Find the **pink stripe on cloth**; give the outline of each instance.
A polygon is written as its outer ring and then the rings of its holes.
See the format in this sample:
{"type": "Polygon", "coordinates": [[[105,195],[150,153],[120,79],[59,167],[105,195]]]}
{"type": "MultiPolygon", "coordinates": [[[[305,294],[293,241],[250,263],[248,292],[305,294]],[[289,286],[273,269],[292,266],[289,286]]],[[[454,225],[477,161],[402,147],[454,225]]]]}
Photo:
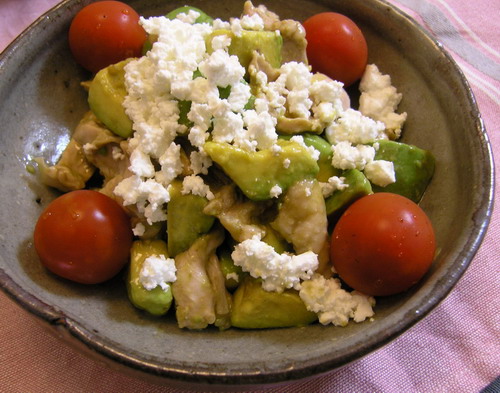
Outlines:
{"type": "MultiPolygon", "coordinates": [[[[297,382],[286,387],[266,390],[271,393],[334,392],[478,392],[500,374],[500,223],[499,208],[494,211],[488,233],[472,264],[452,292],[430,315],[407,332],[383,348],[341,369],[311,380],[297,382]]],[[[47,332],[40,324],[0,292],[0,393],[118,392],[173,393],[183,391],[167,386],[156,386],[110,369],[70,348],[47,332]]],[[[484,0],[390,0],[392,4],[399,6],[432,33],[447,47],[464,71],[475,93],[496,157],[500,157],[500,133],[498,59],[472,36],[454,16],[458,15],[460,19],[484,44],[498,52],[500,25],[498,1],[484,0]]],[[[55,4],[57,0],[0,0],[0,51],[36,18],[55,4]]],[[[500,195],[496,190],[495,199],[496,207],[500,206],[500,195]]],[[[496,179],[498,185],[500,176],[497,170],[496,179]]]]}

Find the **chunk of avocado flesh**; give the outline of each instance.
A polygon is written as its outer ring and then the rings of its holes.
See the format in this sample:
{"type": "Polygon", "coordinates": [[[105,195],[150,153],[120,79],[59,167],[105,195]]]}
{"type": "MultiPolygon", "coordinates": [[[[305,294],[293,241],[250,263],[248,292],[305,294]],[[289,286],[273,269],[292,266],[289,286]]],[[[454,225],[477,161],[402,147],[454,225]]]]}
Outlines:
{"type": "Polygon", "coordinates": [[[350,169],[341,174],[340,176],[345,178],[344,183],[349,186],[343,190],[337,190],[325,200],[326,211],[329,218],[339,217],[343,211],[353,203],[353,202],[362,197],[373,193],[371,184],[362,172],[356,169],[350,169]]]}
{"type": "Polygon", "coordinates": [[[126,114],[122,104],[127,93],[125,86],[124,79],[125,72],[124,67],[132,59],[128,59],[113,65],[111,65],[99,71],[90,84],[88,98],[89,107],[98,119],[110,130],[117,135],[126,138],[130,137],[133,133],[132,126],[132,122],[126,114]]]}
{"type": "Polygon", "coordinates": [[[151,314],[157,316],[161,316],[168,312],[173,300],[171,287],[168,284],[168,289],[163,289],[159,286],[151,290],[145,289],[139,281],[139,276],[145,260],[151,256],[158,256],[163,255],[168,258],[167,247],[165,242],[161,240],[138,240],[133,242],[131,250],[131,257],[128,271],[126,284],[128,297],[134,306],[151,314]]]}
{"type": "Polygon", "coordinates": [[[240,266],[235,265],[231,257],[231,251],[229,248],[225,248],[218,253],[219,261],[222,273],[225,279],[225,285],[228,290],[233,290],[237,288],[242,280],[245,274],[242,270],[240,266]],[[237,278],[233,278],[235,274],[237,278]]]}
{"type": "Polygon", "coordinates": [[[233,307],[231,317],[231,322],[232,326],[240,328],[249,329],[291,327],[307,325],[317,320],[316,314],[307,310],[297,291],[290,289],[281,293],[265,291],[261,285],[261,281],[248,276],[233,294],[233,307]]]}
{"type": "Polygon", "coordinates": [[[213,32],[207,36],[206,41],[207,53],[213,52],[212,45],[212,39],[216,36],[221,35],[225,35],[231,38],[231,43],[228,49],[228,54],[237,56],[241,65],[248,70],[248,67],[253,57],[253,51],[257,51],[262,54],[270,65],[275,68],[279,68],[282,62],[281,53],[283,42],[281,35],[273,31],[253,31],[243,30],[241,36],[237,36],[230,30],[220,29],[213,32]]]}
{"type": "Polygon", "coordinates": [[[207,23],[211,25],[213,22],[213,18],[208,15],[203,11],[198,8],[190,6],[184,6],[175,9],[166,14],[167,18],[172,20],[176,18],[177,16],[178,15],[184,13],[188,15],[189,11],[194,11],[200,14],[195,21],[195,23],[207,23]]]}
{"type": "Polygon", "coordinates": [[[435,158],[430,152],[408,144],[385,140],[378,141],[379,147],[375,155],[375,160],[384,160],[393,162],[396,176],[396,182],[383,187],[372,185],[374,192],[389,192],[398,194],[406,197],[417,203],[420,201],[434,173],[435,165],[435,158]]]}
{"type": "Polygon", "coordinates": [[[219,165],[249,199],[257,201],[271,199],[270,191],[276,185],[280,187],[283,193],[293,184],[297,181],[305,178],[314,179],[319,170],[318,164],[311,156],[304,146],[292,141],[278,140],[277,143],[282,149],[276,153],[268,149],[253,152],[249,152],[227,143],[213,142],[205,142],[204,149],[214,162],[219,165]]]}
{"type": "MultiPolygon", "coordinates": [[[[319,153],[318,166],[319,164],[319,171],[316,177],[318,181],[323,182],[327,182],[330,177],[335,176],[340,176],[341,170],[334,168],[331,164],[333,153],[331,144],[326,140],[322,137],[315,134],[305,133],[303,134],[299,134],[303,137],[305,145],[314,147],[319,153]]],[[[281,135],[278,137],[287,140],[291,139],[292,135],[281,135]]]]}
{"type": "Polygon", "coordinates": [[[214,222],[215,217],[204,214],[203,209],[209,201],[205,198],[197,195],[189,194],[183,195],[181,192],[182,185],[180,181],[175,181],[171,184],[170,191],[170,200],[167,206],[167,231],[168,251],[170,255],[174,257],[180,253],[185,251],[202,235],[209,232],[214,222]]]}

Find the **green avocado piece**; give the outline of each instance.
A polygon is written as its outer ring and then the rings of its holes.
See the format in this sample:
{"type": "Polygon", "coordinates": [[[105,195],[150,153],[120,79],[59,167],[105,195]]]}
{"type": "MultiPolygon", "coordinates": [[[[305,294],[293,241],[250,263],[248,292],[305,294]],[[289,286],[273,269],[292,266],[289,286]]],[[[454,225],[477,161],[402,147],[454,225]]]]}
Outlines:
{"type": "Polygon", "coordinates": [[[238,287],[243,278],[245,274],[242,270],[240,266],[235,265],[231,257],[231,249],[225,248],[220,251],[218,256],[221,269],[225,279],[225,285],[227,289],[232,291],[238,287]],[[236,275],[237,279],[233,278],[232,275],[236,275]]]}
{"type": "Polygon", "coordinates": [[[176,18],[179,14],[183,13],[188,14],[190,10],[192,10],[197,12],[201,15],[195,20],[195,23],[207,23],[211,25],[213,22],[213,18],[208,15],[203,11],[195,7],[189,6],[184,6],[173,10],[166,14],[167,18],[172,20],[176,18]]]}
{"type": "Polygon", "coordinates": [[[300,326],[307,325],[317,320],[316,314],[307,310],[297,291],[290,289],[281,293],[265,291],[261,285],[261,281],[248,276],[238,288],[233,295],[233,307],[231,317],[231,324],[235,327],[247,329],[272,328],[300,326]]]}
{"type": "Polygon", "coordinates": [[[132,304],[136,307],[156,316],[164,315],[169,309],[171,305],[173,297],[170,286],[165,290],[158,286],[150,291],[146,289],[139,283],[139,275],[145,260],[150,256],[157,255],[155,256],[163,255],[167,258],[167,246],[165,242],[161,240],[139,240],[133,242],[131,250],[131,257],[127,277],[127,294],[132,304]]]}
{"type": "Polygon", "coordinates": [[[419,148],[412,145],[386,140],[378,140],[379,148],[375,155],[375,160],[385,160],[393,162],[396,176],[396,182],[383,187],[372,185],[374,192],[389,192],[398,194],[406,197],[418,204],[434,173],[435,167],[435,159],[431,152],[419,148]]]}
{"type": "Polygon", "coordinates": [[[98,72],[90,84],[88,98],[89,107],[98,119],[100,121],[115,134],[124,138],[130,137],[133,133],[132,126],[132,122],[126,114],[122,104],[127,93],[124,82],[124,77],[125,73],[124,68],[127,63],[133,59],[128,59],[107,67],[98,72]]]}
{"type": "Polygon", "coordinates": [[[293,252],[293,247],[275,230],[268,224],[266,227],[266,233],[262,240],[264,242],[272,246],[277,253],[282,254],[286,252],[293,252]]]}
{"type": "MultiPolygon", "coordinates": [[[[319,171],[316,177],[318,181],[323,182],[327,182],[330,177],[335,176],[340,176],[341,170],[334,168],[331,164],[333,154],[331,144],[326,140],[322,137],[318,135],[309,133],[305,133],[303,134],[299,134],[303,137],[305,145],[314,147],[320,154],[318,159],[319,171]]],[[[279,137],[283,139],[290,140],[293,135],[280,135],[279,137]]]]}
{"type": "Polygon", "coordinates": [[[279,186],[283,193],[293,184],[297,181],[306,178],[312,179],[317,175],[319,168],[317,163],[303,146],[296,142],[277,139],[277,143],[282,149],[276,153],[267,148],[256,152],[249,152],[227,143],[211,142],[205,143],[204,149],[214,162],[221,166],[223,170],[235,183],[248,198],[255,201],[271,199],[270,193],[273,186],[279,186]]]}
{"type": "Polygon", "coordinates": [[[274,31],[255,31],[243,30],[241,36],[237,36],[230,30],[220,29],[214,31],[206,37],[207,52],[210,53],[213,51],[212,46],[212,39],[218,35],[226,35],[231,38],[231,43],[228,49],[228,54],[237,56],[241,65],[247,69],[252,59],[252,55],[253,51],[257,51],[262,54],[272,67],[279,68],[282,62],[281,53],[283,42],[281,35],[274,31]]]}
{"type": "Polygon", "coordinates": [[[204,208],[209,201],[205,198],[197,195],[189,194],[184,195],[181,193],[182,185],[180,181],[174,181],[169,189],[170,193],[170,200],[167,206],[167,233],[168,249],[169,255],[174,257],[180,253],[187,250],[194,242],[198,238],[210,230],[214,222],[215,218],[203,213],[204,208]]]}
{"type": "Polygon", "coordinates": [[[338,218],[348,206],[358,199],[362,197],[373,193],[371,184],[362,172],[356,169],[350,169],[339,175],[345,178],[344,183],[348,184],[348,187],[343,190],[337,190],[325,200],[326,211],[329,218],[338,218]]]}

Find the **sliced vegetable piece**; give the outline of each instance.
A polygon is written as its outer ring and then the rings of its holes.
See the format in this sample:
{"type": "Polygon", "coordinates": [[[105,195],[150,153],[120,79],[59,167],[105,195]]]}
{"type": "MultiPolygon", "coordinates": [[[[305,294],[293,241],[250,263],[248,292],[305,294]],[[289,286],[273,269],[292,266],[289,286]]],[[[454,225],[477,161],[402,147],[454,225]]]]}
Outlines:
{"type": "Polygon", "coordinates": [[[331,218],[339,218],[343,211],[356,200],[362,197],[373,193],[371,184],[362,172],[356,169],[352,169],[344,172],[341,176],[345,178],[344,183],[349,186],[343,190],[337,190],[329,197],[325,201],[327,215],[331,218]]]}
{"type": "MultiPolygon", "coordinates": [[[[304,140],[304,142],[307,146],[311,146],[319,152],[319,160],[318,158],[319,171],[316,177],[318,181],[323,182],[327,182],[330,177],[335,176],[340,176],[341,171],[331,165],[332,157],[333,154],[331,144],[322,137],[318,135],[307,133],[301,134],[304,140]]],[[[283,135],[279,137],[288,140],[292,137],[287,135],[283,135]]]]}
{"type": "Polygon", "coordinates": [[[173,10],[166,14],[166,17],[170,19],[174,19],[180,14],[184,13],[188,15],[189,11],[194,11],[200,14],[195,21],[195,23],[205,23],[212,24],[213,22],[213,18],[208,15],[203,11],[198,8],[190,6],[184,6],[173,10]]]}
{"type": "Polygon", "coordinates": [[[314,322],[317,318],[316,314],[307,310],[297,291],[290,289],[281,293],[265,291],[262,287],[260,281],[251,277],[247,277],[234,293],[233,300],[233,308],[231,316],[231,321],[232,325],[239,328],[250,329],[275,328],[284,327],[303,326],[314,322]]]}
{"type": "Polygon", "coordinates": [[[431,152],[419,148],[415,146],[388,140],[378,141],[379,147],[375,156],[375,160],[385,160],[393,162],[396,175],[396,182],[383,187],[372,185],[374,192],[386,192],[395,193],[406,197],[417,203],[420,201],[434,173],[435,167],[435,159],[431,152]]]}
{"type": "Polygon", "coordinates": [[[214,217],[204,214],[203,210],[209,201],[205,198],[197,195],[189,194],[184,195],[181,193],[182,185],[181,181],[174,181],[169,189],[171,198],[167,206],[167,226],[168,250],[170,255],[174,257],[180,253],[187,250],[194,242],[198,238],[203,234],[208,233],[214,222],[214,217]]]}
{"type": "Polygon", "coordinates": [[[145,289],[140,283],[139,278],[144,262],[149,256],[158,256],[162,255],[168,259],[167,244],[161,240],[140,240],[133,242],[131,250],[130,261],[127,278],[127,294],[132,304],[136,307],[143,310],[153,315],[159,316],[167,313],[171,306],[173,297],[170,283],[165,290],[159,286],[151,290],[145,289]]]}
{"type": "Polygon", "coordinates": [[[124,138],[129,138],[132,134],[132,122],[126,114],[122,104],[127,93],[124,82],[125,74],[124,67],[131,59],[126,60],[112,65],[105,68],[98,72],[90,84],[88,102],[91,110],[100,121],[116,134],[124,138]]]}
{"type": "Polygon", "coordinates": [[[236,184],[248,198],[258,201],[272,198],[271,189],[276,186],[280,187],[283,193],[293,184],[300,179],[310,179],[315,177],[319,170],[318,164],[311,156],[304,146],[292,141],[278,140],[277,143],[282,149],[276,153],[268,149],[255,152],[249,152],[226,143],[209,142],[205,143],[204,148],[213,161],[220,165],[224,171],[236,184]]]}
{"type": "Polygon", "coordinates": [[[240,37],[236,35],[230,30],[219,29],[208,35],[206,39],[207,51],[209,53],[213,52],[212,45],[212,39],[216,36],[221,35],[225,35],[231,38],[231,43],[228,49],[229,54],[237,56],[241,65],[247,69],[252,60],[254,51],[260,52],[273,67],[278,68],[281,66],[281,51],[283,40],[280,34],[274,31],[253,31],[243,30],[240,37]]]}

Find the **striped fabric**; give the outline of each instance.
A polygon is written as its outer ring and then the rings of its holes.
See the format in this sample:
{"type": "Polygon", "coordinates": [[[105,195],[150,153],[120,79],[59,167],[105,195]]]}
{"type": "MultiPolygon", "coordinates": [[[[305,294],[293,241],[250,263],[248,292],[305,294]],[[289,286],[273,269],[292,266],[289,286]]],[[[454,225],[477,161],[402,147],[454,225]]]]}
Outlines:
{"type": "MultiPolygon", "coordinates": [[[[500,217],[497,208],[492,219],[489,231],[473,263],[450,295],[426,318],[400,337],[381,349],[341,369],[311,380],[296,382],[285,387],[278,387],[265,391],[274,393],[281,392],[479,392],[500,375],[500,245],[500,217]]],[[[23,312],[0,292],[0,393],[43,392],[117,392],[172,393],[181,391],[171,387],[153,385],[113,371],[71,349],[49,334],[34,320],[23,312]]],[[[449,51],[465,74],[473,89],[496,156],[500,157],[499,109],[500,73],[500,0],[389,0],[413,18],[438,39],[449,51]]],[[[55,4],[57,0],[0,0],[0,51],[36,18],[55,4]]],[[[496,384],[486,391],[498,391],[498,378],[496,384]]],[[[495,196],[496,207],[500,206],[498,190],[495,196]]]]}

